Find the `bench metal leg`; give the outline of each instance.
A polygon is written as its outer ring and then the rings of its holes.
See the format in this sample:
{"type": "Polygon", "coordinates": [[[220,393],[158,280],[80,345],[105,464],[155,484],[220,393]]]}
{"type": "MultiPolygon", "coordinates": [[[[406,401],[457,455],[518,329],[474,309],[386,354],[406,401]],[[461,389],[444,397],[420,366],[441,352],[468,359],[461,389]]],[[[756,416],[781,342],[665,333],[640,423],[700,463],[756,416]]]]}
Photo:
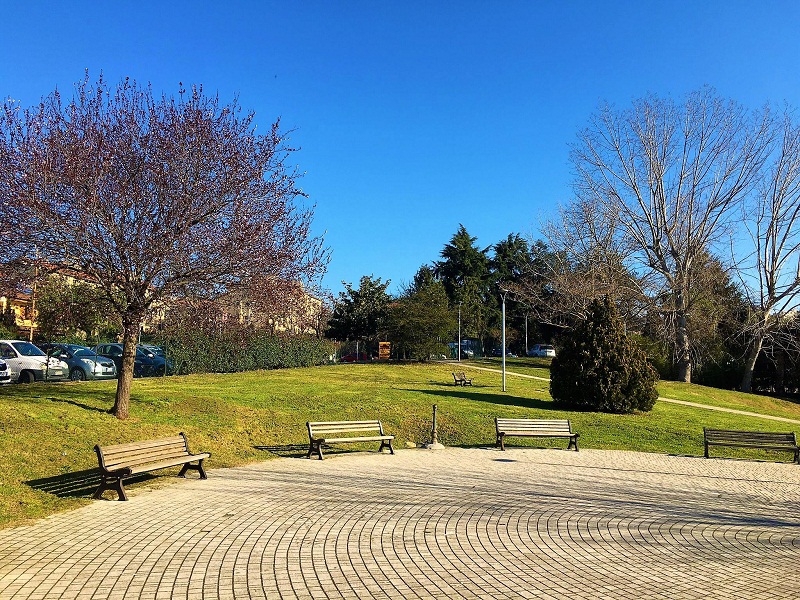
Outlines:
{"type": "Polygon", "coordinates": [[[709,446],[707,442],[704,442],[704,458],[709,458],[709,446]]]}
{"type": "Polygon", "coordinates": [[[315,444],[315,449],[319,459],[322,460],[324,459],[323,454],[321,449],[322,443],[322,441],[320,441],[315,444]]]}
{"type": "Polygon", "coordinates": [[[573,436],[575,437],[570,437],[570,439],[567,450],[568,450],[574,447],[575,451],[579,451],[578,446],[577,436],[573,436]]]}
{"type": "Polygon", "coordinates": [[[195,470],[199,471],[200,479],[207,479],[206,473],[203,467],[203,460],[205,459],[200,459],[197,465],[193,465],[190,463],[185,463],[181,469],[178,475],[180,477],[184,477],[188,470],[195,470]]]}
{"type": "Polygon", "coordinates": [[[496,446],[496,447],[499,446],[502,451],[505,451],[504,442],[504,433],[500,433],[497,435],[496,446]]]}
{"type": "Polygon", "coordinates": [[[116,477],[110,478],[105,475],[102,475],[100,484],[93,496],[93,499],[100,500],[104,491],[109,490],[117,491],[119,501],[128,501],[123,485],[123,481],[122,477],[116,477]],[[108,482],[113,479],[113,483],[108,482]]]}
{"type": "Polygon", "coordinates": [[[390,454],[394,455],[394,450],[391,441],[381,441],[381,445],[379,449],[379,452],[383,452],[384,448],[388,447],[390,451],[390,454]]]}

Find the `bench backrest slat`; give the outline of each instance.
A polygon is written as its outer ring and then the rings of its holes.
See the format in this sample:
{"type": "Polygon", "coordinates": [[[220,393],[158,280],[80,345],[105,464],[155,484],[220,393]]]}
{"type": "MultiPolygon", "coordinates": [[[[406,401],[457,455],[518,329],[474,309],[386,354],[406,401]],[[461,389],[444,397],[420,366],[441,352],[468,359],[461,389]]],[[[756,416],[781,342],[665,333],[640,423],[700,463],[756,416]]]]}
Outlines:
{"type": "Polygon", "coordinates": [[[497,433],[514,431],[533,432],[552,433],[571,432],[570,420],[520,419],[495,418],[497,433]]]}
{"type": "Polygon", "coordinates": [[[761,432],[730,430],[721,430],[705,428],[704,433],[705,439],[710,442],[727,442],[762,443],[770,443],[792,445],[797,445],[795,432],[761,432]]]}
{"type": "Polygon", "coordinates": [[[309,431],[309,435],[313,438],[321,435],[330,434],[352,433],[357,434],[367,432],[377,431],[383,436],[383,429],[380,421],[339,421],[337,422],[308,422],[307,425],[309,431]]]}
{"type": "Polygon", "coordinates": [[[95,446],[102,468],[111,469],[157,462],[174,458],[190,455],[185,437],[183,435],[173,437],[107,446],[95,446]]]}

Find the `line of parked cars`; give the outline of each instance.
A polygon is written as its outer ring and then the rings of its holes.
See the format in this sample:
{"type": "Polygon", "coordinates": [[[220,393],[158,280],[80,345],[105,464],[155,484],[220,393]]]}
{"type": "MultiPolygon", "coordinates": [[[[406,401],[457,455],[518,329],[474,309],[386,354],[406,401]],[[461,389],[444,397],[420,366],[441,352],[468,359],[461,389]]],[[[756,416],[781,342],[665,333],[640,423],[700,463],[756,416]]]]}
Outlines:
{"type": "MultiPolygon", "coordinates": [[[[0,340],[0,384],[15,382],[22,383],[31,383],[41,381],[61,381],[69,379],[75,381],[116,378],[121,369],[123,344],[113,343],[101,344],[92,348],[74,344],[50,343],[35,345],[27,341],[13,340],[0,340]]],[[[134,366],[134,377],[159,376],[172,374],[174,370],[172,362],[166,359],[164,352],[159,346],[137,344],[134,366]]]]}

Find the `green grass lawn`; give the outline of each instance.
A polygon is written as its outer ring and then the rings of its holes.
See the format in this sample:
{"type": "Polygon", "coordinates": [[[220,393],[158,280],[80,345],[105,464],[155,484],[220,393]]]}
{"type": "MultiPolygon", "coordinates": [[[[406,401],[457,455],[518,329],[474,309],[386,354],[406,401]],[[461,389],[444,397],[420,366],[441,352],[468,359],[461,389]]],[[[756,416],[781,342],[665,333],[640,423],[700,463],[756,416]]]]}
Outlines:
{"type": "MultiPolygon", "coordinates": [[[[780,431],[800,430],[800,426],[659,402],[651,413],[632,415],[568,412],[553,406],[546,381],[508,377],[506,394],[501,391],[501,374],[475,370],[466,362],[460,366],[476,381],[474,387],[455,387],[452,382],[452,364],[410,365],[349,365],[229,374],[144,379],[134,381],[130,420],[120,422],[106,412],[113,403],[116,382],[86,382],[0,387],[0,526],[8,526],[90,502],[96,458],[92,446],[186,433],[192,450],[213,453],[207,464],[209,470],[282,456],[304,456],[307,441],[306,420],[351,420],[379,418],[388,433],[396,435],[396,447],[428,442],[432,404],[439,406],[439,440],[446,445],[472,446],[494,444],[493,416],[555,418],[569,418],[580,435],[581,447],[702,455],[702,426],[780,431]]],[[[659,390],[662,396],[800,419],[800,405],[769,398],[673,383],[661,383],[659,390]]],[[[548,376],[547,360],[513,359],[506,364],[509,371],[548,376]]],[[[566,446],[565,440],[542,441],[511,440],[511,445],[566,446]]],[[[150,477],[148,485],[167,482],[177,469],[165,472],[168,477],[150,477]]],[[[788,455],[767,455],[767,459],[788,459],[788,455]]],[[[474,363],[494,367],[493,360],[474,363]]]]}

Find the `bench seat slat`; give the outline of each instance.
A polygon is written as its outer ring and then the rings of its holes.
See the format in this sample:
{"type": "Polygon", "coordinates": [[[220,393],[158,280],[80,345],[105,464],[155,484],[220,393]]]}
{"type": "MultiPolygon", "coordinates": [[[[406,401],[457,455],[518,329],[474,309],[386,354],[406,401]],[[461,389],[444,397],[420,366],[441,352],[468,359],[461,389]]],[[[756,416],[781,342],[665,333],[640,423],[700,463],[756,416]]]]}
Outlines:
{"type": "Polygon", "coordinates": [[[371,436],[369,437],[352,437],[330,438],[313,438],[316,440],[326,443],[353,442],[368,441],[372,441],[393,440],[395,436],[371,436]]]}
{"type": "Polygon", "coordinates": [[[197,460],[209,458],[210,454],[206,453],[196,455],[190,455],[181,459],[166,460],[156,463],[135,466],[131,468],[131,474],[135,474],[145,472],[152,471],[175,466],[185,464],[186,458],[190,458],[192,460],[197,460]]]}

